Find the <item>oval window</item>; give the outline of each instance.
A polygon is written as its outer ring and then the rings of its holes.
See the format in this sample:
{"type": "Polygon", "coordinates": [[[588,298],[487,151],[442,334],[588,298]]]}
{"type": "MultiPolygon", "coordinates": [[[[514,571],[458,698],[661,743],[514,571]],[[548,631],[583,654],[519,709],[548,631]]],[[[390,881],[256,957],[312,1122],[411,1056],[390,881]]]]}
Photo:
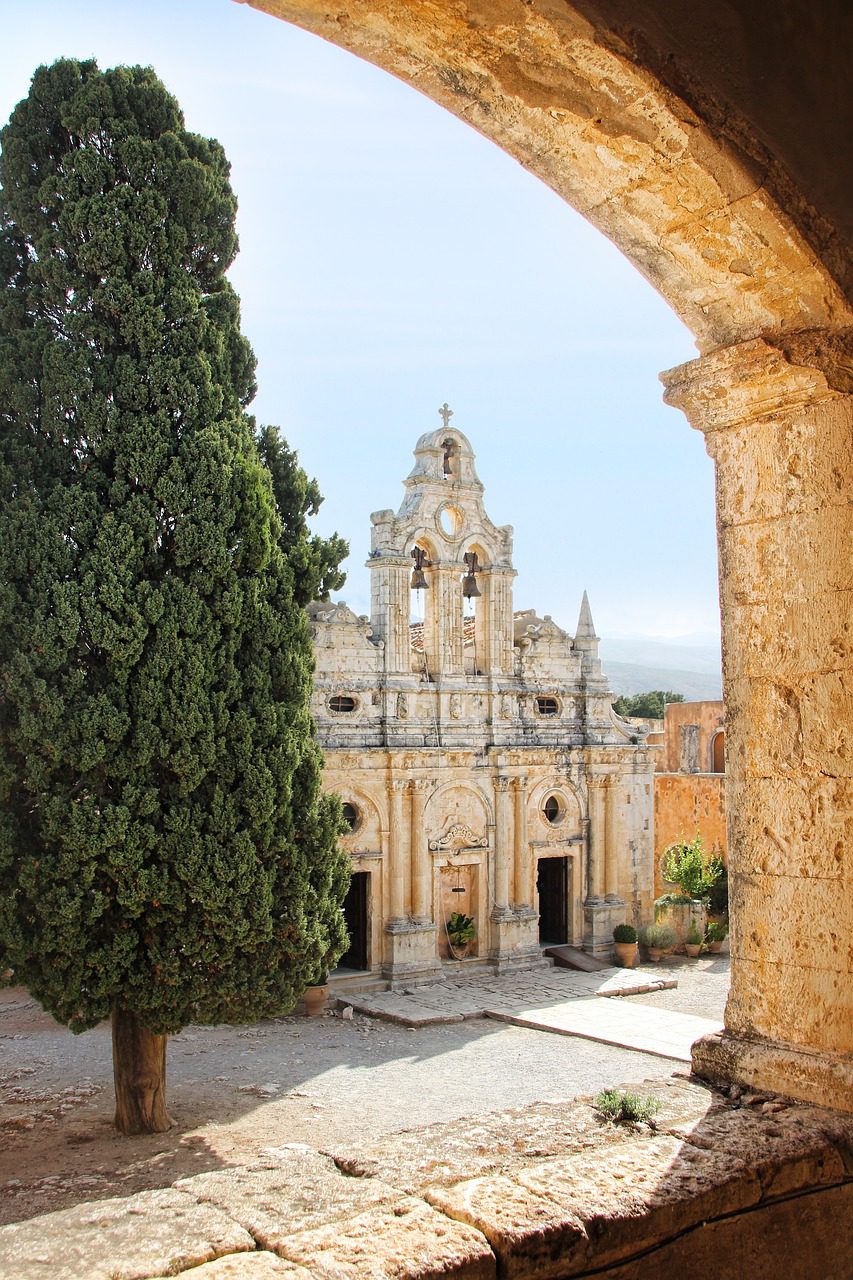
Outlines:
{"type": "Polygon", "coordinates": [[[556,698],[552,697],[537,697],[536,702],[539,716],[552,717],[558,715],[559,709],[559,704],[556,698]]]}
{"type": "Polygon", "coordinates": [[[356,708],[356,701],[354,697],[347,695],[335,695],[330,698],[328,704],[331,711],[338,713],[352,713],[356,708]]]}
{"type": "Polygon", "coordinates": [[[350,831],[354,831],[357,827],[359,822],[359,812],[356,806],[349,802],[344,802],[342,806],[342,816],[350,831]]]}
{"type": "Polygon", "coordinates": [[[562,808],[558,799],[554,794],[547,797],[543,806],[543,813],[547,822],[552,825],[556,825],[560,822],[562,815],[562,808]]]}

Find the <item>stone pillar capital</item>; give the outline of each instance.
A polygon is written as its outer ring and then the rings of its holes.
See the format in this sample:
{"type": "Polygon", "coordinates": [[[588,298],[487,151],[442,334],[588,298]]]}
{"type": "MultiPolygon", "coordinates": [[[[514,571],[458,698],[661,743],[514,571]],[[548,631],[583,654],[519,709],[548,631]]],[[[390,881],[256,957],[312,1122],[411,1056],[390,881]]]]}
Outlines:
{"type": "Polygon", "coordinates": [[[512,780],[513,789],[519,792],[526,792],[528,788],[528,777],[517,777],[512,780]]]}
{"type": "Polygon", "coordinates": [[[393,794],[397,794],[402,795],[409,789],[410,783],[408,779],[392,779],[389,784],[389,791],[393,794]]]}
{"type": "Polygon", "coordinates": [[[506,776],[497,776],[494,780],[494,787],[496,792],[503,793],[507,792],[509,790],[510,782],[510,778],[506,776]]]}
{"type": "Polygon", "coordinates": [[[755,423],[853,390],[850,365],[853,334],[850,330],[837,332],[811,331],[781,336],[773,339],[757,338],[714,352],[661,373],[665,403],[682,410],[693,427],[707,434],[755,423]]]}

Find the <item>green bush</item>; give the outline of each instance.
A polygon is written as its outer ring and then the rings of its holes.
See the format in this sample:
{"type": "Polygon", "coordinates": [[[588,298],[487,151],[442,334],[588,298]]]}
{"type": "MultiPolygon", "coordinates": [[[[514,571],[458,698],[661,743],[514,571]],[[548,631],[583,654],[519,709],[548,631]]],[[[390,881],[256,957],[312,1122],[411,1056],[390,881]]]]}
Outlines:
{"type": "Polygon", "coordinates": [[[594,1104],[599,1113],[607,1120],[613,1123],[644,1123],[653,1124],[655,1115],[659,1112],[661,1104],[655,1099],[632,1093],[624,1092],[614,1089],[601,1091],[596,1097],[594,1104]]]}
{"type": "Polygon", "coordinates": [[[697,834],[691,842],[676,842],[665,849],[663,872],[666,880],[679,886],[682,895],[690,899],[708,901],[712,890],[724,871],[724,864],[719,857],[706,855],[701,837],[697,834]]]}
{"type": "Polygon", "coordinates": [[[701,945],[703,941],[703,935],[695,921],[692,921],[686,934],[685,941],[688,945],[701,945]]]}
{"type": "Polygon", "coordinates": [[[720,921],[711,921],[706,925],[705,938],[705,942],[722,942],[727,936],[729,931],[727,923],[720,921]]]}
{"type": "Polygon", "coordinates": [[[636,943],[638,939],[637,930],[631,925],[626,923],[622,923],[615,926],[613,933],[613,938],[616,943],[636,943]]]}
{"type": "Polygon", "coordinates": [[[714,917],[723,917],[728,915],[729,903],[729,895],[728,874],[726,866],[722,865],[719,877],[711,887],[707,896],[708,910],[714,917]]]}

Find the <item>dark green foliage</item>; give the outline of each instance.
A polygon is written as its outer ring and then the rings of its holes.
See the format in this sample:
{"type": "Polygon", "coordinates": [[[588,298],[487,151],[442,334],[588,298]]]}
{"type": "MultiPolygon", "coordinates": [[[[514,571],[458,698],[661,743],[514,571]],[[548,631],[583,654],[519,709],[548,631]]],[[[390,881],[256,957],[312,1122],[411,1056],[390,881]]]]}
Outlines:
{"type": "Polygon", "coordinates": [[[346,946],[341,910],[349,866],[337,847],[339,802],[319,795],[321,760],[308,710],[313,658],[302,603],[312,592],[337,583],[340,543],[308,538],[305,520],[321,500],[289,451],[255,428],[244,409],[254,394],[254,356],[239,329],[239,303],[224,274],[236,251],[235,203],[221,146],[185,131],[180,109],[149,68],[123,68],[101,73],[94,62],[63,61],[39,71],[0,138],[0,556],[0,950],[21,981],[58,1020],[80,1031],[124,1007],[156,1034],[191,1023],[240,1022],[282,1012],[346,946]]]}
{"type": "Polygon", "coordinates": [[[448,919],[446,927],[448,937],[452,945],[460,946],[471,942],[475,935],[475,922],[473,918],[461,912],[453,912],[448,919]]]}
{"type": "Polygon", "coordinates": [[[614,709],[619,715],[628,717],[661,719],[664,715],[664,706],[668,703],[679,703],[684,701],[684,696],[670,691],[656,690],[631,696],[619,696],[613,704],[614,709]]]}
{"type": "Polygon", "coordinates": [[[727,867],[721,863],[719,876],[709,890],[707,894],[708,911],[716,917],[727,917],[729,905],[729,885],[727,867]]]}
{"type": "Polygon", "coordinates": [[[638,942],[638,935],[636,929],[631,925],[627,923],[621,923],[614,926],[613,933],[614,942],[622,944],[631,944],[638,942]]]}

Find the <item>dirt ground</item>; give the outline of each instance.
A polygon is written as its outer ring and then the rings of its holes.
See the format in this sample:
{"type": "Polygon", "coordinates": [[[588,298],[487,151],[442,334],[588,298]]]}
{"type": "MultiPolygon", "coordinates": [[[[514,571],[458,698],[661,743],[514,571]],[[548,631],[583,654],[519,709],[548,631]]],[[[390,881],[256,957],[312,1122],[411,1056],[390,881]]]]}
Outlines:
{"type": "MultiPolygon", "coordinates": [[[[387,1133],[544,1100],[562,1100],[621,1083],[673,1075],[679,1064],[660,1057],[482,1019],[414,1030],[358,1016],[349,1021],[334,1013],[317,1019],[292,1016],[247,1027],[188,1028],[170,1041],[168,1053],[168,1103],[174,1126],[167,1134],[122,1139],[112,1130],[113,1099],[110,1031],[107,1025],[76,1037],[52,1021],[24,991],[6,988],[0,996],[0,1223],[18,1221],[76,1203],[166,1186],[183,1176],[256,1160],[268,1148],[296,1142],[336,1148],[387,1133]]],[[[680,964],[679,989],[630,999],[720,1018],[728,985],[728,963],[680,964]]]]}

